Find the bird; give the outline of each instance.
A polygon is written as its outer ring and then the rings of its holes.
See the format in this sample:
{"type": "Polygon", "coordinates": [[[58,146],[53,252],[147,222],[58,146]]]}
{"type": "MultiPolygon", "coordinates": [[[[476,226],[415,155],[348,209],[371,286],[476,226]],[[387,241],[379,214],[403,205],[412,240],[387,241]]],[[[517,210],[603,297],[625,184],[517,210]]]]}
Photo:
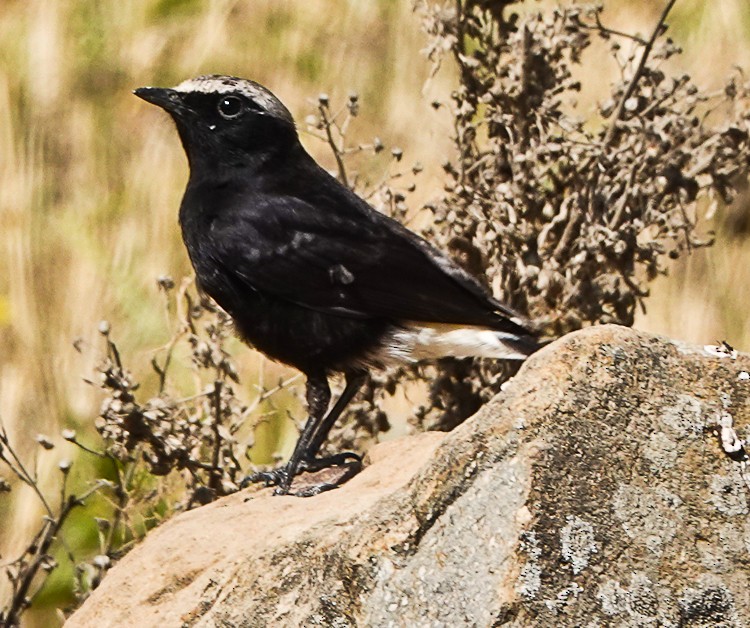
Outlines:
{"type": "Polygon", "coordinates": [[[396,220],[380,212],[319,165],[302,146],[292,114],[269,89],[251,80],[225,75],[204,75],[183,81],[174,88],[142,87],[133,91],[136,96],[165,110],[173,119],[189,164],[189,176],[178,214],[182,235],[200,289],[228,313],[240,338],[269,357],[298,369],[306,376],[305,394],[308,417],[288,462],[273,470],[252,474],[245,480],[275,486],[275,494],[309,496],[337,487],[344,479],[292,491],[293,479],[301,473],[336,466],[349,467],[344,480],[361,469],[361,457],[350,451],[327,456],[319,455],[328,433],[373,369],[451,356],[523,360],[541,346],[532,323],[489,294],[480,283],[448,256],[396,220]],[[345,386],[332,408],[329,378],[343,374],[345,386]]]}

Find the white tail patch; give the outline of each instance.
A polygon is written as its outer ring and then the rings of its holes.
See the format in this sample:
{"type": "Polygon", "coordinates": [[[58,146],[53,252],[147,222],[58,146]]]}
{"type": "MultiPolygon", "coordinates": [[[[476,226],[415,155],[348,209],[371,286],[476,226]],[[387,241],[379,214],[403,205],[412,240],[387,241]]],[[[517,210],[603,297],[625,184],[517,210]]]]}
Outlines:
{"type": "Polygon", "coordinates": [[[521,344],[517,335],[480,327],[443,324],[430,324],[414,322],[393,330],[384,339],[380,349],[366,361],[375,363],[388,364],[429,360],[445,357],[455,357],[459,358],[478,357],[511,360],[524,360],[528,354],[518,349],[521,344]]]}

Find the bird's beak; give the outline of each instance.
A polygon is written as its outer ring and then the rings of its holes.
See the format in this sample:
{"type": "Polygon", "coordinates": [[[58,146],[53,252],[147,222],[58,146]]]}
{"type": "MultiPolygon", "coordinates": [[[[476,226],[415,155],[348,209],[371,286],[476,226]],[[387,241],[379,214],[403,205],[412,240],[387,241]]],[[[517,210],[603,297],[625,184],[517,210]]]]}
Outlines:
{"type": "Polygon", "coordinates": [[[135,89],[133,93],[140,98],[150,103],[158,106],[171,113],[176,113],[183,105],[180,95],[177,91],[168,88],[146,87],[135,89]]]}

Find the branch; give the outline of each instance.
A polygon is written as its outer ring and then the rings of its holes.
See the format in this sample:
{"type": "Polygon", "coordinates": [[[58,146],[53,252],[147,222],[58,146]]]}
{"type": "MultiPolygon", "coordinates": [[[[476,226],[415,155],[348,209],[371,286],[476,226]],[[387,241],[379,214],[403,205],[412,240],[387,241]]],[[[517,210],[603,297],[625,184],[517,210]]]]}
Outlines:
{"type": "Polygon", "coordinates": [[[608,35],[612,35],[622,37],[636,42],[643,46],[647,46],[648,42],[640,37],[635,35],[607,27],[604,26],[601,21],[599,12],[595,11],[594,17],[596,24],[594,27],[587,24],[581,23],[582,27],[592,30],[597,30],[608,35]]]}
{"type": "Polygon", "coordinates": [[[222,473],[219,467],[221,446],[222,440],[221,441],[220,427],[222,416],[222,402],[221,398],[222,384],[222,380],[218,379],[214,381],[213,400],[213,406],[214,418],[212,422],[212,428],[214,439],[212,457],[211,471],[209,475],[209,487],[216,491],[216,494],[220,494],[222,473]]]}
{"type": "Polygon", "coordinates": [[[46,511],[49,517],[53,519],[53,512],[51,507],[39,488],[35,478],[29,473],[11,446],[7,432],[1,420],[0,421],[0,460],[6,463],[18,478],[33,489],[46,511]],[[6,449],[12,458],[12,461],[7,458],[4,453],[6,449]]]}
{"type": "Polygon", "coordinates": [[[63,494],[63,500],[57,517],[51,516],[45,518],[43,529],[26,551],[32,550],[33,559],[27,566],[24,573],[19,573],[20,581],[14,583],[14,590],[9,609],[3,619],[5,623],[3,625],[12,626],[18,624],[20,615],[29,603],[28,595],[33,582],[37,574],[48,559],[50,548],[72,511],[77,507],[82,505],[87,498],[107,483],[99,480],[94,486],[79,497],[71,495],[67,497],[63,494]]]}
{"type": "Polygon", "coordinates": [[[333,122],[327,114],[327,105],[321,102],[319,105],[319,110],[323,123],[328,143],[332,149],[337,165],[339,177],[341,181],[347,188],[350,187],[347,178],[345,166],[341,157],[341,149],[337,146],[331,130],[333,122]]]}
{"type": "Polygon", "coordinates": [[[605,147],[611,144],[613,139],[618,121],[622,118],[627,100],[631,97],[643,73],[647,61],[656,40],[661,33],[666,19],[677,0],[669,0],[649,40],[646,44],[638,66],[626,90],[620,100],[617,108],[611,119],[610,125],[602,143],[605,147]]]}

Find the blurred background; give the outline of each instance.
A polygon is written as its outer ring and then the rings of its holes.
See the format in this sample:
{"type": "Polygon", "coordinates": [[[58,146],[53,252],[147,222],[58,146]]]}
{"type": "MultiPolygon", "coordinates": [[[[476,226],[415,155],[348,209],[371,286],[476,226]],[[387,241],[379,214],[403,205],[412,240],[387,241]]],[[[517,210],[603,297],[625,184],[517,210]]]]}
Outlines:
{"type": "MultiPolygon", "coordinates": [[[[404,150],[404,171],[417,161],[426,167],[407,203],[413,210],[441,195],[441,163],[451,150],[451,119],[430,103],[447,100],[457,81],[448,64],[429,82],[431,64],[421,52],[426,42],[410,0],[131,0],[1,0],[0,13],[0,417],[21,454],[34,458],[43,486],[63,455],[76,455],[62,447],[38,456],[35,435],[46,432],[58,443],[62,427],[89,434],[100,403],[98,391],[85,383],[103,350],[97,324],[107,319],[122,353],[146,387],[154,385],[148,362],[174,331],[155,280],[164,273],[177,279],[192,275],[177,226],[177,211],[187,176],[187,164],[170,120],[163,112],[131,96],[132,89],[146,85],[168,86],[202,73],[233,74],[261,81],[282,99],[300,123],[315,110],[318,93],[328,92],[334,109],[344,104],[349,93],[358,92],[363,107],[349,134],[349,142],[371,142],[375,136],[404,150]]],[[[750,217],[747,197],[704,225],[717,233],[716,245],[675,262],[668,277],[657,280],[636,327],[700,344],[726,340],[740,350],[750,350],[750,323],[745,315],[750,303],[750,217]]],[[[707,88],[720,88],[733,64],[750,71],[750,4],[745,0],[679,0],[669,20],[672,36],[686,51],[673,65],[707,88]]],[[[39,523],[40,511],[32,495],[21,490],[0,499],[0,564],[10,558],[39,523]]],[[[605,23],[613,29],[648,35],[666,1],[606,0],[605,23]]],[[[294,373],[232,343],[244,386],[261,377],[271,381],[294,373]]],[[[581,101],[593,103],[608,83],[615,65],[598,65],[596,56],[589,57],[581,101]]],[[[358,159],[356,166],[363,181],[377,182],[392,166],[385,158],[358,159]]],[[[326,167],[335,168],[330,150],[314,136],[303,134],[302,141],[326,167]]],[[[529,2],[527,7],[553,6],[552,2],[529,2]]]]}

